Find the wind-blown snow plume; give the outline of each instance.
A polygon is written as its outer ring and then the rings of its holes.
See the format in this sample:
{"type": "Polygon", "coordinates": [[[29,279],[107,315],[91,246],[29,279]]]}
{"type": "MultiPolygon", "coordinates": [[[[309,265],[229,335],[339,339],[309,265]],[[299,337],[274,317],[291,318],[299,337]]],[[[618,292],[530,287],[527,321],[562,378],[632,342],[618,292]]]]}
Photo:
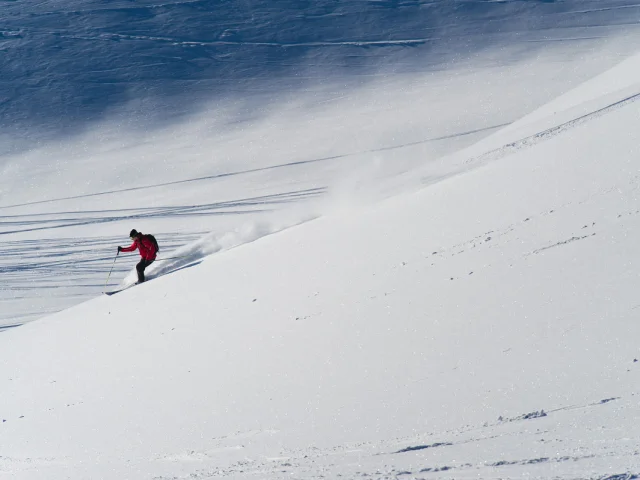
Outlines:
{"type": "MultiPolygon", "coordinates": [[[[210,233],[197,240],[171,251],[166,251],[162,249],[155,262],[145,270],[145,275],[148,280],[173,272],[196,265],[203,261],[207,256],[234,248],[254,241],[265,236],[270,235],[317,218],[318,214],[300,209],[292,208],[283,215],[281,214],[271,220],[249,221],[230,231],[210,233]]],[[[135,268],[124,278],[118,288],[126,288],[134,284],[137,280],[137,274],[135,268]]]]}

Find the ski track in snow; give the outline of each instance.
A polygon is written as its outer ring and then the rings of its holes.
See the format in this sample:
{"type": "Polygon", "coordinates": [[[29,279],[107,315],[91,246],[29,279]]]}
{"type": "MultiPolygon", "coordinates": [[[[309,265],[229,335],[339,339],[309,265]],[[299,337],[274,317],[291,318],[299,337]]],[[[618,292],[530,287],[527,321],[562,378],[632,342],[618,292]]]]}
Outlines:
{"type": "MultiPolygon", "coordinates": [[[[114,261],[115,247],[128,241],[125,236],[111,237],[41,238],[37,240],[11,240],[0,243],[0,273],[7,283],[0,289],[10,294],[11,301],[26,301],[47,291],[57,296],[66,297],[70,305],[87,296],[96,295],[105,290],[113,290],[125,274],[132,274],[132,267],[138,260],[132,262],[126,258],[136,258],[137,252],[131,255],[119,255],[119,261],[115,263],[110,283],[96,283],[96,272],[104,272],[105,279],[114,261]]],[[[280,206],[310,199],[322,193],[324,189],[310,189],[200,205],[186,205],[113,210],[61,211],[47,213],[4,215],[0,216],[0,236],[37,231],[66,230],[78,226],[131,221],[138,222],[157,218],[165,219],[175,217],[240,216],[273,209],[280,206]]],[[[205,256],[222,248],[195,242],[207,237],[207,232],[196,231],[175,233],[165,232],[153,232],[161,245],[161,251],[155,264],[148,269],[150,279],[177,270],[200,260],[205,256]],[[186,250],[181,248],[191,244],[186,250]]],[[[5,317],[0,312],[0,321],[11,324],[54,312],[59,309],[44,309],[17,316],[12,313],[5,317]]]]}
{"type": "MultiPolygon", "coordinates": [[[[197,205],[186,205],[138,208],[114,210],[97,210],[69,212],[56,212],[19,215],[8,215],[0,216],[0,225],[5,226],[6,230],[0,231],[0,235],[5,235],[43,230],[47,230],[100,223],[117,222],[125,220],[141,220],[155,218],[169,218],[173,216],[188,216],[227,215],[254,212],[259,208],[263,209],[274,205],[283,204],[298,200],[312,197],[321,194],[324,189],[320,188],[303,190],[236,200],[197,205]]],[[[68,200],[69,198],[53,199],[33,203],[49,203],[62,200],[68,200]]],[[[123,190],[129,191],[147,188],[146,186],[123,190]]],[[[107,193],[85,195],[80,198],[102,195],[107,193]]]]}
{"type": "MultiPolygon", "coordinates": [[[[224,172],[204,176],[148,185],[137,186],[73,196],[59,197],[16,204],[0,205],[0,210],[10,209],[21,207],[84,199],[88,198],[118,194],[193,183],[245,175],[318,163],[340,160],[367,154],[373,154],[381,152],[402,149],[418,145],[447,140],[489,132],[510,125],[506,123],[485,127],[401,144],[384,146],[379,148],[354,152],[348,152],[326,157],[292,161],[287,163],[231,172],[224,172]]],[[[280,196],[309,196],[323,193],[326,187],[320,187],[297,192],[285,192],[278,194],[250,199],[237,201],[238,205],[254,201],[265,203],[280,196]]],[[[0,216],[0,225],[4,224],[11,225],[11,223],[3,221],[4,218],[12,219],[11,215],[7,217],[0,216]]],[[[235,202],[225,202],[229,205],[221,203],[217,206],[231,206],[235,202]]],[[[181,207],[182,208],[205,208],[206,206],[181,207]]],[[[16,232],[0,232],[0,235],[8,233],[16,232]]],[[[180,207],[167,207],[167,209],[180,208],[180,207]]],[[[127,212],[121,210],[117,212],[127,212]]]]}
{"type": "Polygon", "coordinates": [[[484,163],[500,159],[509,154],[524,148],[529,148],[541,142],[552,138],[568,130],[579,126],[586,122],[593,120],[632,103],[637,102],[640,98],[640,92],[612,103],[608,105],[556,126],[554,126],[498,148],[485,153],[479,156],[470,158],[465,161],[466,164],[477,163],[484,163]]]}

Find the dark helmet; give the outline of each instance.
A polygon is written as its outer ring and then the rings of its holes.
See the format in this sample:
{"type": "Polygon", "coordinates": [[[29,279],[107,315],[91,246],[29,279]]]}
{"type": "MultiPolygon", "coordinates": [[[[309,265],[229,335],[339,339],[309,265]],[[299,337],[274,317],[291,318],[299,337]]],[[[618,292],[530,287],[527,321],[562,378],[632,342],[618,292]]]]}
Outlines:
{"type": "Polygon", "coordinates": [[[129,236],[131,237],[129,238],[134,238],[138,236],[139,232],[137,230],[133,229],[132,229],[129,236]]]}

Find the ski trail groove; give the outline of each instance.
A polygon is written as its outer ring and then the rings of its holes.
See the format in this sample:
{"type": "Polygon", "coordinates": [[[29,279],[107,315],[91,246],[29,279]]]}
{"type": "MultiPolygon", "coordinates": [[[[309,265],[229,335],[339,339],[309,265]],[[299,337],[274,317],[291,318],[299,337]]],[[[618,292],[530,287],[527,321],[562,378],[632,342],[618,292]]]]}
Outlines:
{"type": "Polygon", "coordinates": [[[636,93],[596,110],[580,116],[576,118],[533,134],[519,140],[507,144],[474,157],[468,159],[463,163],[468,164],[477,163],[484,164],[490,161],[499,159],[509,154],[522,149],[531,147],[541,142],[552,138],[570,129],[574,128],[617,109],[635,102],[640,99],[640,93],[636,93]]]}

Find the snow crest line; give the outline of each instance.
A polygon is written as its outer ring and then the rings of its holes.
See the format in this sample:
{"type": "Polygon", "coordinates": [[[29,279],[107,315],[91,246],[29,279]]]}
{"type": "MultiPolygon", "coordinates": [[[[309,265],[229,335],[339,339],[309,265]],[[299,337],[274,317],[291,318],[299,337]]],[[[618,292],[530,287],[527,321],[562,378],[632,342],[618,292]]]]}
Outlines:
{"type": "Polygon", "coordinates": [[[565,131],[576,127],[626,105],[634,102],[640,99],[640,92],[615,102],[604,107],[553,127],[544,130],[498,148],[491,150],[480,155],[466,160],[464,164],[479,163],[485,163],[491,160],[496,160],[523,148],[527,148],[554,137],[565,131]]]}
{"type": "Polygon", "coordinates": [[[583,10],[578,10],[563,12],[559,12],[558,15],[572,15],[581,14],[596,13],[608,11],[613,11],[623,9],[632,9],[639,8],[640,4],[634,4],[632,5],[620,5],[608,7],[596,8],[589,9],[583,10]]]}
{"type": "Polygon", "coordinates": [[[373,40],[329,41],[299,42],[262,42],[242,41],[220,40],[209,41],[189,40],[181,40],[169,37],[144,35],[137,35],[113,33],[103,33],[98,36],[76,35],[61,35],[61,37],[67,38],[89,40],[136,40],[166,42],[174,45],[195,46],[249,46],[285,48],[306,47],[362,46],[386,46],[419,45],[437,40],[441,40],[444,38],[436,37],[415,38],[392,40],[373,40]]]}
{"type": "MultiPolygon", "coordinates": [[[[504,127],[511,123],[507,122],[489,126],[425,139],[407,143],[385,146],[373,149],[347,152],[334,155],[303,160],[294,160],[283,164],[269,165],[263,167],[243,170],[224,172],[199,177],[182,179],[159,183],[135,186],[130,187],[63,197],[52,198],[8,205],[0,205],[0,209],[6,209],[72,200],[109,195],[120,193],[151,189],[183,184],[199,182],[249,174],[271,170],[284,169],[290,167],[295,167],[352,157],[359,155],[395,150],[412,146],[467,136],[504,127]]],[[[327,187],[321,187],[308,190],[322,193],[327,187]]],[[[16,232],[3,232],[7,234],[16,232]]]]}

